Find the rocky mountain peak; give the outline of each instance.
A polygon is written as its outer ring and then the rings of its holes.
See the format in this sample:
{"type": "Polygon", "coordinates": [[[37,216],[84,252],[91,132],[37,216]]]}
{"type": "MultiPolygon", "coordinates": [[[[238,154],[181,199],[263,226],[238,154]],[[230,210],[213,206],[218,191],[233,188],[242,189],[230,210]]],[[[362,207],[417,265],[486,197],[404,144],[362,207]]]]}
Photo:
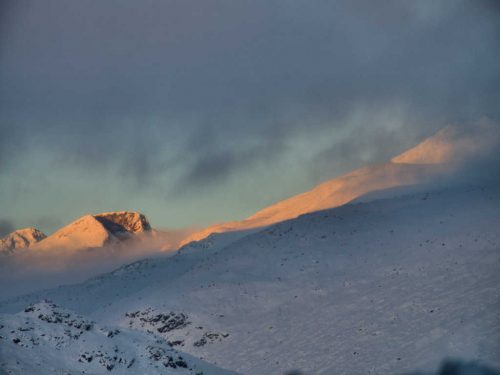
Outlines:
{"type": "Polygon", "coordinates": [[[11,251],[17,249],[26,248],[35,243],[46,238],[46,234],[35,228],[30,227],[17,230],[0,239],[0,251],[11,251]]]}
{"type": "Polygon", "coordinates": [[[130,233],[140,233],[152,230],[151,226],[147,218],[142,214],[138,212],[128,211],[122,211],[118,212],[110,212],[93,215],[107,230],[113,233],[127,232],[130,233]]]}
{"type": "Polygon", "coordinates": [[[127,211],[122,211],[118,212],[109,212],[92,215],[85,215],[57,231],[33,247],[46,250],[55,249],[75,250],[89,248],[98,248],[103,247],[108,244],[124,241],[146,233],[152,233],[153,231],[146,217],[142,213],[127,211]]]}

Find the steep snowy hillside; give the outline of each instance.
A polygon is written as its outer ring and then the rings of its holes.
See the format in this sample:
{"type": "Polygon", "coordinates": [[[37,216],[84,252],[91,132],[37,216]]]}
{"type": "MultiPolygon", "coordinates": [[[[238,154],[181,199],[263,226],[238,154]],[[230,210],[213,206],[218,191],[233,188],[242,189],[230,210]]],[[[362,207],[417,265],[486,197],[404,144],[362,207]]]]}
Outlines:
{"type": "Polygon", "coordinates": [[[47,236],[36,228],[23,228],[15,231],[0,239],[0,252],[10,252],[16,249],[23,249],[28,247],[32,245],[45,238],[47,236]]]}
{"type": "Polygon", "coordinates": [[[439,176],[443,177],[451,173],[463,163],[490,153],[492,149],[500,147],[500,132],[494,124],[485,120],[473,127],[450,126],[441,130],[421,143],[398,156],[394,157],[389,163],[362,168],[325,182],[309,191],[279,202],[263,209],[244,220],[213,225],[192,234],[184,240],[183,244],[202,239],[213,233],[241,230],[261,227],[296,217],[302,214],[340,206],[370,192],[406,185],[424,184],[434,180],[439,176]]]}
{"type": "Polygon", "coordinates": [[[11,313],[22,310],[27,304],[47,298],[103,324],[144,332],[152,332],[186,353],[242,374],[280,374],[297,369],[306,374],[396,374],[434,371],[445,357],[455,357],[483,362],[500,367],[500,232],[500,188],[496,187],[472,187],[413,194],[347,205],[306,215],[239,236],[232,233],[213,235],[203,241],[186,246],[173,258],[140,261],[79,285],[64,287],[3,302],[0,311],[11,313]],[[172,318],[177,330],[164,329],[172,318]]]}

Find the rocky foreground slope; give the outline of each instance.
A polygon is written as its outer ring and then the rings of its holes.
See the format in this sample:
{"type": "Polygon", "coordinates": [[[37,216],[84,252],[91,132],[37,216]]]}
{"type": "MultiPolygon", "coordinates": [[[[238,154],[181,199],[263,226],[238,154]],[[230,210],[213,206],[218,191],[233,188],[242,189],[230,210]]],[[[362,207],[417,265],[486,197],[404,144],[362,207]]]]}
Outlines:
{"type": "Polygon", "coordinates": [[[180,352],[164,341],[147,334],[120,327],[101,326],[89,319],[62,308],[49,301],[43,301],[29,306],[17,314],[8,316],[0,315],[0,367],[5,374],[97,374],[101,373],[128,374],[214,375],[231,373],[180,352]]]}

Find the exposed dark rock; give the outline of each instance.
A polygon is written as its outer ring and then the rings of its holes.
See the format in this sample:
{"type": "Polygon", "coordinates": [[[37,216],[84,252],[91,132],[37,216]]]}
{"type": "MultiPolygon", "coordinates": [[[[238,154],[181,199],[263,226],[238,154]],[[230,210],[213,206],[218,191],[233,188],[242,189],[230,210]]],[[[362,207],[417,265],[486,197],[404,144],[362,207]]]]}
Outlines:
{"type": "Polygon", "coordinates": [[[167,343],[170,347],[179,346],[184,346],[184,341],[182,340],[176,340],[172,341],[168,341],[167,343]]]}
{"type": "Polygon", "coordinates": [[[204,346],[205,345],[210,342],[211,343],[215,341],[222,341],[223,338],[227,338],[229,335],[228,333],[208,332],[206,332],[201,338],[193,343],[193,346],[198,347],[204,346]]]}
{"type": "Polygon", "coordinates": [[[130,318],[133,325],[134,320],[139,321],[141,326],[144,327],[148,324],[156,328],[159,333],[164,333],[172,331],[178,329],[184,328],[191,323],[189,320],[187,315],[183,313],[167,312],[169,313],[156,313],[150,308],[143,311],[128,312],[124,315],[130,318]]]}

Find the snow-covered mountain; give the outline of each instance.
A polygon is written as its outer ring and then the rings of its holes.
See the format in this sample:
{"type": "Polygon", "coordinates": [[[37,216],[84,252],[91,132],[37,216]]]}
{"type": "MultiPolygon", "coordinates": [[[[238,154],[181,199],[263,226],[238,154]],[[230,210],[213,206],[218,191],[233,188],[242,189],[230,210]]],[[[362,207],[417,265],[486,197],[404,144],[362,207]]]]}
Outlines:
{"type": "Polygon", "coordinates": [[[389,163],[361,168],[327,181],[308,191],[276,203],[261,210],[244,220],[212,225],[202,230],[193,233],[184,240],[183,244],[202,239],[213,233],[242,230],[261,227],[296,217],[302,214],[340,206],[370,192],[401,186],[423,184],[430,182],[453,171],[463,163],[489,152],[500,144],[500,132],[496,126],[484,119],[474,127],[448,126],[410,149],[395,157],[389,163]]]}
{"type": "Polygon", "coordinates": [[[119,212],[109,212],[92,215],[86,215],[78,219],[48,236],[35,228],[26,228],[17,230],[0,239],[0,251],[7,251],[11,252],[16,249],[24,249],[29,248],[35,250],[59,250],[72,251],[93,248],[98,248],[132,239],[136,239],[146,235],[153,237],[159,235],[156,231],[152,229],[150,223],[142,213],[127,211],[121,211],[119,212]]]}
{"type": "MultiPolygon", "coordinates": [[[[500,322],[498,313],[500,295],[500,182],[473,178],[466,184],[455,178],[444,184],[434,184],[437,177],[459,172],[460,167],[488,148],[478,146],[476,134],[448,129],[395,158],[389,164],[360,169],[325,183],[312,190],[262,210],[245,221],[205,231],[175,253],[137,261],[85,282],[0,301],[0,370],[12,374],[34,373],[51,374],[63,369],[71,373],[190,373],[189,367],[204,373],[274,374],[432,374],[444,359],[454,357],[500,367],[500,322]],[[75,323],[92,322],[90,331],[75,328],[75,323]],[[188,362],[188,369],[179,363],[188,362]]],[[[83,217],[32,247],[37,248],[54,236],[53,243],[67,248],[98,247],[108,243],[131,244],[124,239],[153,231],[142,216],[119,213],[83,217]]]]}
{"type": "Polygon", "coordinates": [[[137,212],[122,211],[120,212],[111,212],[94,215],[86,215],[80,218],[60,229],[43,240],[31,246],[35,250],[61,250],[72,251],[91,248],[98,248],[134,238],[138,235],[147,234],[152,234],[152,230],[148,221],[144,215],[137,212]]]}
{"type": "Polygon", "coordinates": [[[17,230],[0,239],[0,252],[12,252],[13,250],[26,248],[46,238],[46,235],[37,229],[30,227],[17,230]]]}
{"type": "MultiPolygon", "coordinates": [[[[6,297],[56,286],[62,283],[71,283],[80,282],[104,272],[108,272],[120,266],[155,254],[168,253],[178,248],[178,243],[189,231],[169,231],[153,229],[144,215],[137,212],[122,211],[83,216],[47,237],[37,242],[30,240],[31,245],[23,249],[0,251],[0,296],[6,297]],[[160,250],[166,243],[170,246],[166,249],[160,250]]],[[[24,246],[25,242],[11,235],[4,242],[11,248],[12,238],[24,246]]]]}
{"type": "MultiPolygon", "coordinates": [[[[370,200],[312,213],[239,236],[232,233],[217,234],[185,247],[174,257],[139,261],[78,285],[63,287],[2,302],[3,320],[13,319],[11,314],[45,298],[103,325],[161,337],[184,352],[218,366],[243,374],[283,374],[294,369],[306,374],[397,374],[434,371],[445,357],[457,357],[500,366],[498,334],[500,330],[498,315],[500,275],[500,187],[494,186],[465,186],[419,193],[406,193],[400,190],[391,198],[370,200]],[[161,327],[173,315],[178,329],[171,331],[161,327]]],[[[30,358],[32,349],[16,347],[8,352],[11,363],[19,357],[30,358]]],[[[57,357],[58,350],[47,348],[46,358],[57,357]]]]}

